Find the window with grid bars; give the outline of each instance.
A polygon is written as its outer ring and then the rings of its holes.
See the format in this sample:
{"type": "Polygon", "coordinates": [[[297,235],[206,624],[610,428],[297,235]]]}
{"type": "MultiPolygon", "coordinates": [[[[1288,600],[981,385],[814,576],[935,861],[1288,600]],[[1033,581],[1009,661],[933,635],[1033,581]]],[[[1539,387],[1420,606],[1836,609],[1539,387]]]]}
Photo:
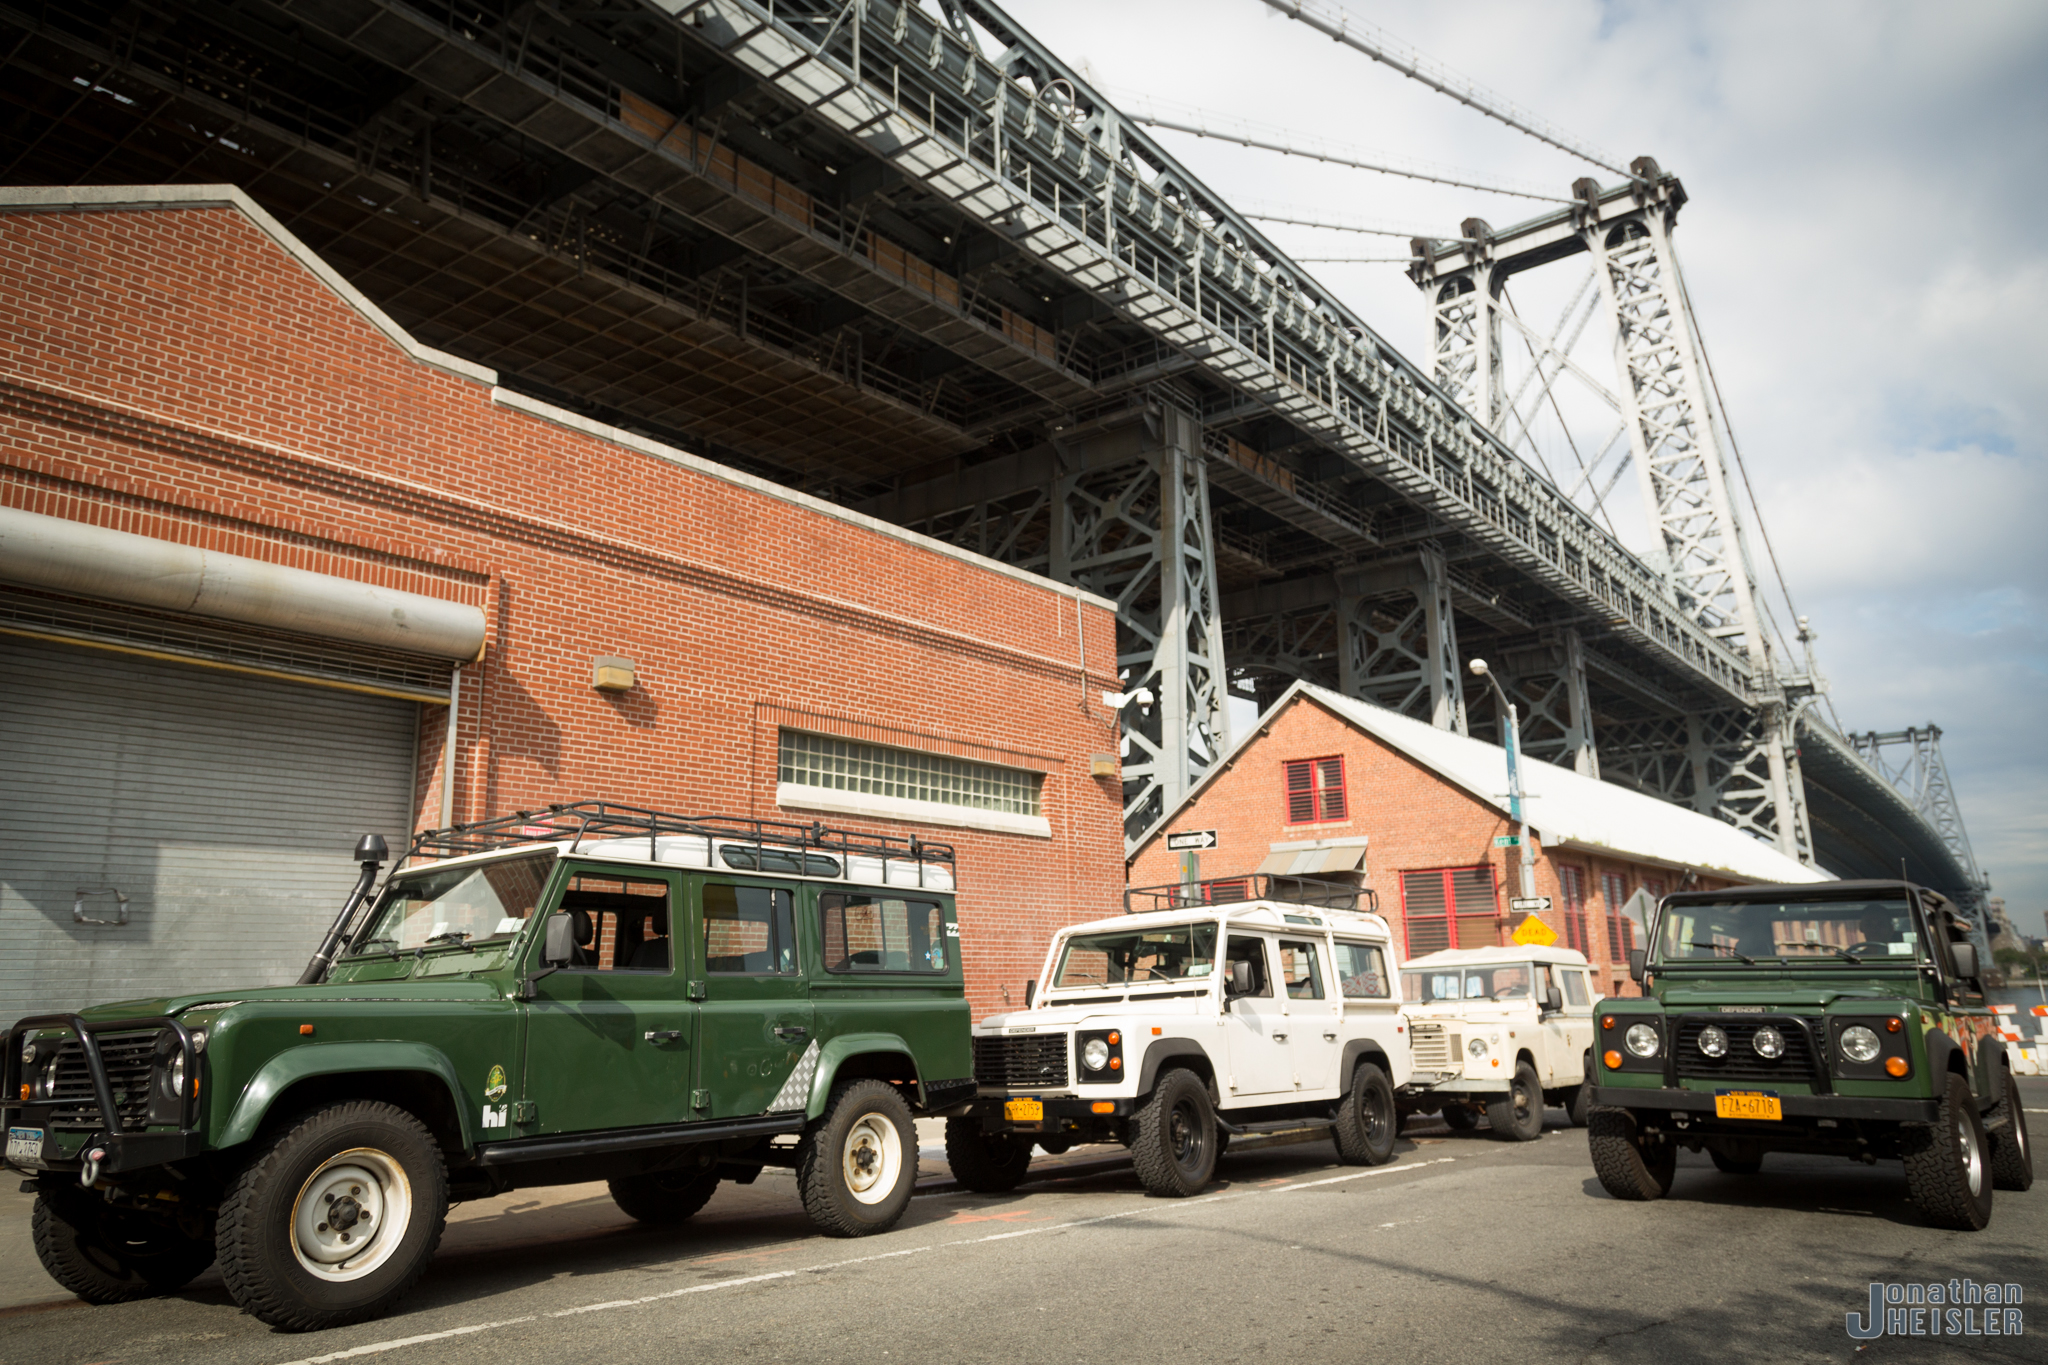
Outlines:
{"type": "Polygon", "coordinates": [[[1445,949],[1498,946],[1498,902],[1491,865],[1402,872],[1403,916],[1409,958],[1445,949]]]}
{"type": "Polygon", "coordinates": [[[1284,764],[1286,788],[1286,824],[1298,824],[1345,820],[1349,818],[1342,757],[1333,756],[1289,761],[1284,764]]]}
{"type": "Polygon", "coordinates": [[[1581,868],[1561,865],[1557,868],[1562,895],[1567,947],[1590,957],[1591,951],[1587,928],[1585,872],[1581,868]]]}
{"type": "Polygon", "coordinates": [[[1027,816],[1040,815],[1040,774],[929,753],[786,729],[780,732],[778,778],[781,783],[1027,816]]]}
{"type": "Polygon", "coordinates": [[[1610,963],[1625,963],[1634,944],[1633,926],[1622,913],[1622,908],[1630,893],[1626,875],[1605,871],[1601,875],[1603,898],[1605,902],[1609,956],[1610,963]]]}

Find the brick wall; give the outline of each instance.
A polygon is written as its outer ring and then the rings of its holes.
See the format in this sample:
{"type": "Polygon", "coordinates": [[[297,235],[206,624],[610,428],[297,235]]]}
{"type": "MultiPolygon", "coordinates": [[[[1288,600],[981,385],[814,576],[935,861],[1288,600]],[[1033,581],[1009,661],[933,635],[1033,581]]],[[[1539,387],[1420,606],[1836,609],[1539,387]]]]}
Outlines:
{"type": "MultiPolygon", "coordinates": [[[[1113,912],[1123,877],[1118,782],[1088,776],[1089,754],[1116,750],[1116,720],[1099,699],[1115,682],[1113,614],[1092,600],[860,524],[800,498],[536,416],[474,379],[414,357],[234,206],[0,212],[0,504],[478,605],[490,623],[485,661],[463,670],[453,807],[459,821],[568,798],[600,797],[695,813],[814,818],[775,808],[776,727],[795,714],[810,728],[1038,770],[1052,839],[829,817],[827,822],[949,840],[960,853],[963,957],[977,1015],[1019,999],[1052,927],[1113,912]],[[618,696],[590,688],[591,659],[609,653],[636,659],[640,685],[618,696]]],[[[439,808],[445,708],[423,707],[415,825],[432,824],[439,808]]]]}
{"type": "MultiPolygon", "coordinates": [[[[1496,889],[1496,914],[1487,945],[1475,944],[1465,932],[1458,947],[1506,944],[1512,923],[1507,901],[1520,894],[1519,851],[1494,847],[1494,837],[1515,832],[1507,816],[1371,735],[1359,730],[1306,697],[1263,717],[1254,738],[1134,857],[1132,885],[1167,884],[1181,878],[1180,855],[1166,850],[1164,835],[1177,830],[1216,830],[1219,847],[1200,855],[1199,873],[1204,879],[1249,874],[1269,855],[1271,843],[1367,836],[1367,877],[1406,957],[1407,924],[1403,909],[1403,872],[1486,866],[1496,889]],[[1287,761],[1335,756],[1343,760],[1347,819],[1288,824],[1285,775],[1287,761]]],[[[1559,867],[1578,868],[1586,877],[1587,956],[1595,966],[1596,985],[1611,994],[1640,994],[1627,975],[1627,955],[1612,952],[1603,873],[1621,878],[1615,889],[1623,901],[1647,880],[1676,891],[1680,872],[1571,849],[1547,850],[1537,843],[1534,892],[1553,901],[1545,920],[1568,946],[1559,867]]],[[[1693,885],[1706,890],[1726,883],[1704,878],[1693,885]]]]}

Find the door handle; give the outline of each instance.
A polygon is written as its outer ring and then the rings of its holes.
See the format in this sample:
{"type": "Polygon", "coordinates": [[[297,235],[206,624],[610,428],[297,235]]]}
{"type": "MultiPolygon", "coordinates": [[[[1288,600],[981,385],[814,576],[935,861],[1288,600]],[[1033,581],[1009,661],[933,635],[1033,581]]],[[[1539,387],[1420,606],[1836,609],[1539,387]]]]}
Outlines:
{"type": "Polygon", "coordinates": [[[1285,1032],[1275,1031],[1272,1036],[1276,1042],[1283,1042],[1287,1041],[1289,1035],[1285,1032]]]}
{"type": "Polygon", "coordinates": [[[644,1033],[644,1040],[651,1042],[662,1042],[680,1040],[683,1035],[681,1030],[657,1030],[644,1033]]]}
{"type": "Polygon", "coordinates": [[[1328,1041],[1335,1041],[1338,1035],[1334,1030],[1323,1032],[1323,1037],[1328,1041]]]}
{"type": "Polygon", "coordinates": [[[808,1030],[805,1026],[779,1025],[772,1030],[775,1035],[782,1038],[802,1038],[808,1036],[808,1030]]]}

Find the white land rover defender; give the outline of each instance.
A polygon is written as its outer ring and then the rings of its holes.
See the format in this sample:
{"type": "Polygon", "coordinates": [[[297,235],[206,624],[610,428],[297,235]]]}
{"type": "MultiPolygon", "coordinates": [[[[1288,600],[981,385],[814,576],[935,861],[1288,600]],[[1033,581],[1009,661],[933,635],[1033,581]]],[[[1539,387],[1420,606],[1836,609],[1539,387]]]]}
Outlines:
{"type": "Polygon", "coordinates": [[[954,1176],[971,1190],[1010,1190],[1024,1179],[1034,1145],[1056,1155],[1074,1144],[1116,1141],[1130,1148],[1139,1178],[1156,1194],[1187,1197],[1206,1187],[1230,1135],[1327,1126],[1343,1162],[1372,1165],[1391,1158],[1397,1127],[1395,1092],[1410,1080],[1410,1053],[1395,983],[1390,929],[1379,915],[1356,908],[1367,892],[1353,886],[1262,875],[1128,891],[1125,916],[1067,928],[1051,944],[1035,1006],[985,1019],[974,1029],[976,1099],[947,1121],[946,1150],[954,1176]]]}
{"type": "Polygon", "coordinates": [[[1575,950],[1526,946],[1440,951],[1408,960],[1401,968],[1403,1009],[1409,1019],[1415,1071],[1415,1087],[1401,1098],[1402,1116],[1440,1108],[1444,1121],[1455,1130],[1474,1127],[1482,1108],[1496,1137],[1523,1142],[1541,1135],[1545,1104],[1561,1105],[1574,1125],[1584,1126],[1590,1101],[1588,1081],[1593,1033],[1593,1000],[1587,960],[1575,950]]]}

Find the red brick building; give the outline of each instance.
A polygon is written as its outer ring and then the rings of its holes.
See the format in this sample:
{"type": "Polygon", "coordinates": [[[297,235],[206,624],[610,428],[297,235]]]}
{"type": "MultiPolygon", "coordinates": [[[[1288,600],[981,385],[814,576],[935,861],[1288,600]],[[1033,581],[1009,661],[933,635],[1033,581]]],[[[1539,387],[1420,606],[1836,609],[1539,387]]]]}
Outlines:
{"type": "MultiPolygon", "coordinates": [[[[1509,815],[1503,750],[1308,684],[1295,684],[1141,843],[1132,862],[1131,883],[1152,885],[1263,872],[1359,881],[1374,890],[1404,955],[1504,944],[1519,920],[1508,901],[1521,895],[1519,851],[1494,842],[1516,831],[1509,815]],[[1192,868],[1165,846],[1168,833],[1214,830],[1218,841],[1192,868]]],[[[1650,894],[1739,883],[1820,881],[1825,877],[1719,821],[1551,764],[1522,765],[1535,860],[1535,896],[1550,898],[1552,910],[1542,916],[1561,946],[1581,950],[1596,967],[1595,981],[1612,994],[1631,993],[1626,957],[1639,932],[1622,910],[1639,889],[1650,894]]]]}
{"type": "Polygon", "coordinates": [[[1033,970],[1052,927],[1110,911],[1123,884],[1119,779],[1091,774],[1091,756],[1116,752],[1117,720],[1099,701],[1116,683],[1113,604],[502,389],[493,373],[418,345],[239,191],[225,187],[0,191],[0,680],[0,767],[14,806],[0,922],[0,1020],[34,1009],[295,973],[353,877],[347,851],[365,828],[402,845],[406,830],[577,798],[606,798],[684,812],[822,821],[951,842],[958,850],[965,963],[976,1012],[994,1009],[1033,970]]]}

